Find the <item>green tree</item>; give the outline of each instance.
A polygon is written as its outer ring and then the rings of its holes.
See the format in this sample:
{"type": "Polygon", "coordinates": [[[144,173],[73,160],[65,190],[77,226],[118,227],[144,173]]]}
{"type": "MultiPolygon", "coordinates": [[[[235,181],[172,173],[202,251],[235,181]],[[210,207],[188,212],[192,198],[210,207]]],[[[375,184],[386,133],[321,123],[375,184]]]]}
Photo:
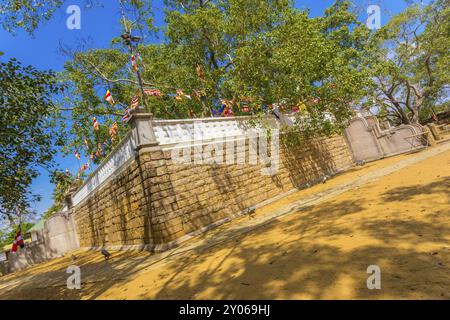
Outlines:
{"type": "Polygon", "coordinates": [[[35,200],[39,200],[39,195],[31,195],[30,188],[32,181],[38,174],[38,168],[50,168],[52,158],[56,151],[56,144],[61,141],[55,140],[55,113],[59,109],[53,104],[52,96],[61,93],[62,87],[58,85],[55,73],[48,71],[40,71],[30,66],[24,66],[15,59],[0,63],[0,108],[1,112],[0,123],[0,214],[14,220],[15,215],[29,211],[30,204],[35,200]]]}
{"type": "MultiPolygon", "coordinates": [[[[181,118],[209,116],[211,108],[218,108],[220,98],[249,104],[257,114],[263,112],[262,106],[283,102],[289,110],[294,106],[306,104],[308,124],[303,121],[301,129],[322,133],[339,129],[352,114],[351,106],[360,100],[368,83],[368,73],[362,66],[363,48],[368,35],[367,28],[358,23],[356,15],[351,12],[349,1],[338,1],[320,18],[310,18],[307,13],[295,9],[291,1],[230,0],[226,1],[183,1],[167,0],[165,9],[167,25],[164,30],[164,41],[158,44],[142,43],[136,48],[142,60],[138,60],[145,87],[158,89],[170,95],[147,98],[155,118],[181,118]],[[172,97],[177,88],[192,96],[178,101],[172,97]],[[205,99],[196,99],[193,94],[200,91],[204,93],[205,99]],[[204,78],[199,77],[196,70],[197,64],[201,68],[204,78]],[[330,115],[336,118],[334,122],[328,121],[330,115]]],[[[68,52],[72,58],[65,66],[65,77],[70,85],[70,96],[64,103],[74,124],[67,131],[69,138],[66,153],[83,145],[84,137],[88,137],[90,147],[86,154],[92,153],[97,148],[97,144],[108,138],[108,128],[114,121],[119,123],[121,136],[127,132],[127,128],[120,124],[120,117],[132,97],[140,94],[136,77],[130,65],[130,53],[115,38],[111,49],[94,49],[82,52],[68,52]],[[103,98],[106,90],[110,90],[115,100],[121,102],[111,106],[103,98]],[[93,115],[103,124],[96,134],[92,126],[93,115]]],[[[236,107],[235,114],[242,114],[236,107]]]]}
{"type": "Polygon", "coordinates": [[[2,0],[0,3],[0,24],[2,28],[9,32],[13,33],[18,29],[22,29],[29,33],[31,33],[42,23],[49,20],[52,16],[55,10],[61,6],[63,2],[62,0],[2,0]]]}
{"type": "Polygon", "coordinates": [[[56,170],[51,174],[51,181],[55,186],[54,190],[52,195],[53,203],[50,208],[48,208],[44,213],[42,217],[46,219],[58,213],[62,210],[65,205],[65,198],[67,190],[72,186],[74,182],[74,178],[71,173],[67,171],[63,172],[56,170]]]}
{"type": "Polygon", "coordinates": [[[418,123],[422,112],[424,108],[432,108],[435,103],[448,96],[449,82],[450,52],[449,48],[450,38],[450,8],[448,0],[438,0],[425,7],[417,5],[411,6],[388,22],[384,27],[372,35],[368,51],[370,53],[368,63],[371,67],[374,81],[374,90],[369,102],[379,106],[381,110],[397,123],[418,123]]]}
{"type": "Polygon", "coordinates": [[[304,106],[303,111],[297,118],[301,131],[307,134],[316,133],[331,133],[341,128],[352,114],[353,107],[365,94],[365,87],[368,83],[367,71],[362,66],[361,62],[364,55],[363,47],[368,34],[367,28],[358,23],[356,15],[349,10],[351,4],[347,1],[338,1],[326,11],[324,17],[309,18],[307,13],[294,10],[289,11],[284,22],[272,31],[264,34],[258,34],[245,45],[237,50],[233,83],[237,84],[235,90],[242,90],[249,96],[261,96],[266,104],[278,103],[282,101],[291,106],[304,106]],[[331,117],[335,121],[327,121],[331,117]]]}
{"type": "MultiPolygon", "coordinates": [[[[40,200],[40,196],[30,193],[30,186],[33,179],[37,177],[39,167],[49,170],[57,147],[61,142],[63,137],[58,133],[66,127],[65,121],[60,121],[64,111],[55,106],[54,101],[66,99],[62,92],[63,86],[58,84],[56,74],[51,71],[39,71],[31,66],[25,67],[15,59],[0,63],[0,108],[2,115],[0,119],[0,215],[6,216],[13,226],[18,216],[30,212],[30,203],[40,200]]],[[[22,29],[31,34],[43,23],[51,18],[56,9],[60,8],[64,1],[57,0],[45,1],[25,0],[5,0],[0,2],[0,27],[13,34],[17,29],[22,29]]],[[[142,31],[144,16],[146,24],[151,25],[151,10],[150,1],[142,0],[123,0],[122,4],[123,12],[138,20],[133,25],[142,31]]],[[[56,208],[61,205],[61,195],[64,191],[57,181],[54,195],[56,208]]],[[[86,0],[86,6],[101,5],[101,1],[86,0]]],[[[131,21],[123,21],[125,25],[131,21]]],[[[57,173],[53,172],[53,180],[57,173]]]]}

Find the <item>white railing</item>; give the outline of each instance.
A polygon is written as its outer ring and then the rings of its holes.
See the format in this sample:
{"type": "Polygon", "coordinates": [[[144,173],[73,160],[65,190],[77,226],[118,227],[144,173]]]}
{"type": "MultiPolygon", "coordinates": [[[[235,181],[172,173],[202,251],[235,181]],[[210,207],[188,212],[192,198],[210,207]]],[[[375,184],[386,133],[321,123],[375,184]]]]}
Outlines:
{"type": "MultiPolygon", "coordinates": [[[[153,127],[156,138],[160,145],[183,144],[181,143],[187,142],[205,140],[224,137],[244,136],[247,130],[254,128],[250,123],[252,117],[246,116],[240,117],[214,118],[191,119],[169,120],[153,120],[153,127]]],[[[264,119],[274,121],[275,117],[265,117],[264,119]]]]}
{"type": "Polygon", "coordinates": [[[111,176],[130,159],[135,155],[135,144],[129,133],[110,154],[97,168],[76,193],[72,197],[72,203],[74,207],[87,198],[92,191],[99,187],[111,176]]]}

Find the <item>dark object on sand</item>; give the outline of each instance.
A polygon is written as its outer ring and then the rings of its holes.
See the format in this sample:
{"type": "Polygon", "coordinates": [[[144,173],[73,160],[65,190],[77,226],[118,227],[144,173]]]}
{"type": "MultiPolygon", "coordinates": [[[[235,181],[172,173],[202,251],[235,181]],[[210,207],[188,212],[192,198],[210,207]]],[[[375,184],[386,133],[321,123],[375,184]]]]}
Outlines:
{"type": "Polygon", "coordinates": [[[250,207],[244,210],[244,214],[249,215],[250,217],[254,217],[252,216],[254,215],[256,211],[256,207],[250,207]]]}
{"type": "Polygon", "coordinates": [[[105,257],[105,260],[109,260],[110,259],[112,255],[105,249],[104,248],[101,250],[101,254],[105,257]]]}

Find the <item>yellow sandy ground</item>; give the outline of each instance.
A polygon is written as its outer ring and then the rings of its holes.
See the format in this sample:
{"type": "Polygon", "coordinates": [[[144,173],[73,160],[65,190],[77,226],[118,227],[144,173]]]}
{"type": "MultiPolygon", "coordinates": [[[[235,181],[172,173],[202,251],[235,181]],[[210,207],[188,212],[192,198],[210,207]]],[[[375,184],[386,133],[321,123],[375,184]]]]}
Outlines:
{"type": "Polygon", "coordinates": [[[298,210],[257,227],[231,232],[232,227],[243,225],[297,201],[389,166],[410,159],[418,154],[399,156],[372,163],[337,176],[328,182],[300,191],[258,210],[253,218],[242,217],[194,239],[167,253],[154,255],[147,252],[115,252],[113,260],[105,263],[98,252],[77,252],[75,261],[70,255],[0,279],[0,299],[16,298],[31,299],[336,299],[450,299],[450,150],[438,155],[346,192],[322,203],[298,210]],[[66,288],[66,269],[71,263],[81,267],[83,284],[81,291],[71,291],[66,288]],[[366,286],[367,275],[366,270],[369,265],[378,265],[381,269],[381,290],[368,290],[366,286]]]}

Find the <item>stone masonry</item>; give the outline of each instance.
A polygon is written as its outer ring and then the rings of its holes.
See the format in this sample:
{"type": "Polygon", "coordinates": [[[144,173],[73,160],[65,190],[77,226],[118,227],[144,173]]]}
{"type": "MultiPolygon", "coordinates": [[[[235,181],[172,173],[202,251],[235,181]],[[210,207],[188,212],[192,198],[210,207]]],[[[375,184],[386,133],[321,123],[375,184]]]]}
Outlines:
{"type": "MultiPolygon", "coordinates": [[[[139,149],[131,162],[122,168],[80,203],[73,208],[78,236],[81,247],[148,248],[152,250],[164,250],[187,236],[219,222],[229,219],[255,205],[297,188],[303,188],[319,181],[326,175],[331,175],[354,166],[351,153],[343,136],[337,135],[330,138],[317,139],[295,148],[280,147],[279,167],[275,175],[262,175],[261,170],[264,165],[236,164],[176,164],[171,159],[171,150],[162,148],[157,145],[139,149]]],[[[249,153],[249,143],[245,142],[245,149],[235,150],[235,157],[241,156],[239,152],[249,153]]]]}

